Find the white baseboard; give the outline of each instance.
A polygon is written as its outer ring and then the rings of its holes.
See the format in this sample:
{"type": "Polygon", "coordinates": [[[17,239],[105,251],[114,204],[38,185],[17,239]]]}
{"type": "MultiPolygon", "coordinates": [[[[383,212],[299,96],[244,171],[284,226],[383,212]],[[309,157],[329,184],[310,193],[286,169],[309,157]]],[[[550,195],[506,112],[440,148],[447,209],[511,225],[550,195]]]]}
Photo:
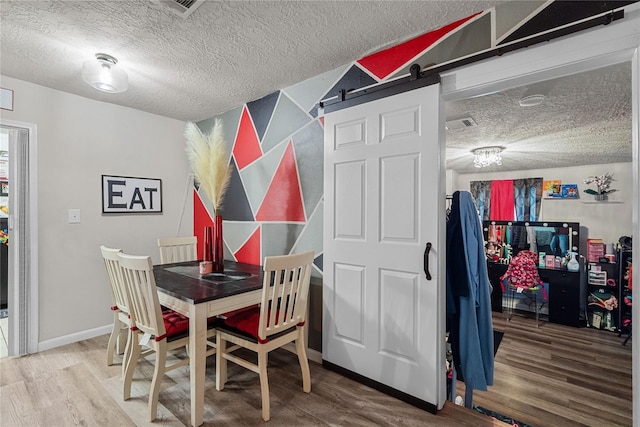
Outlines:
{"type": "MultiPolygon", "coordinates": [[[[306,351],[307,353],[307,359],[318,363],[322,364],[322,353],[307,347],[306,351]]],[[[296,354],[296,351],[295,344],[292,342],[289,343],[284,345],[282,348],[291,352],[292,353],[296,354]]]]}
{"type": "Polygon", "coordinates": [[[307,353],[308,359],[317,363],[322,364],[322,353],[312,349],[308,348],[307,349],[307,353]]]}
{"type": "MultiPolygon", "coordinates": [[[[104,325],[106,326],[83,331],[41,342],[38,345],[38,352],[47,350],[84,340],[111,333],[112,329],[112,325],[104,325]]],[[[308,359],[321,364],[322,362],[322,353],[307,347],[307,353],[308,359]]],[[[295,346],[291,343],[284,347],[295,354],[295,346]]]]}
{"type": "Polygon", "coordinates": [[[38,345],[38,352],[55,348],[87,339],[102,335],[111,333],[113,326],[111,325],[105,325],[105,326],[83,331],[41,342],[38,345]]]}

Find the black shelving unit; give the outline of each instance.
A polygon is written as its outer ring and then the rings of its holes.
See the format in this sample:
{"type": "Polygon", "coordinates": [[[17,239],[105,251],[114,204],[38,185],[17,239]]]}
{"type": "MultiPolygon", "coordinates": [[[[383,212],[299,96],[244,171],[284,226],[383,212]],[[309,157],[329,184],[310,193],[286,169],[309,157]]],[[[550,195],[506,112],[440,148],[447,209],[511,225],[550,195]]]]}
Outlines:
{"type": "Polygon", "coordinates": [[[587,277],[587,301],[586,310],[588,327],[607,330],[618,333],[620,324],[620,299],[619,294],[620,290],[619,269],[619,263],[608,263],[592,262],[588,264],[587,277]],[[617,301],[617,307],[610,310],[601,306],[603,300],[608,300],[613,296],[617,301]]]}
{"type": "Polygon", "coordinates": [[[619,318],[619,334],[621,335],[626,334],[627,335],[631,334],[632,304],[632,289],[629,288],[630,275],[629,268],[631,266],[632,258],[632,250],[620,250],[618,254],[619,276],[620,303],[619,318]]]}

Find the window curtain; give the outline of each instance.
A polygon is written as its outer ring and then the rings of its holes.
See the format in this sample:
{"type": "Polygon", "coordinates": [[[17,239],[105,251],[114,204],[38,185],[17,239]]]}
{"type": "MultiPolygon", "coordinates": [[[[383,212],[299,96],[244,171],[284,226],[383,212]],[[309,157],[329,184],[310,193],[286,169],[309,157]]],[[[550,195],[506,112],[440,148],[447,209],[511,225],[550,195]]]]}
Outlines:
{"type": "Polygon", "coordinates": [[[524,178],[526,179],[504,180],[511,183],[511,191],[508,184],[498,184],[502,195],[495,198],[495,202],[500,205],[494,211],[494,215],[508,215],[500,218],[492,216],[492,201],[495,197],[492,193],[493,183],[500,181],[470,181],[470,191],[473,197],[479,215],[482,220],[488,220],[492,219],[499,220],[536,221],[540,221],[540,210],[541,206],[543,178],[524,178]],[[509,210],[513,212],[509,216],[508,212],[509,210]]]}
{"type": "Polygon", "coordinates": [[[490,207],[491,185],[491,181],[471,181],[470,184],[470,191],[473,197],[473,199],[480,217],[483,221],[490,219],[490,207]]]}
{"type": "Polygon", "coordinates": [[[515,220],[520,221],[538,221],[540,210],[543,178],[528,178],[526,179],[519,179],[513,180],[514,195],[515,203],[515,220]]]}
{"type": "Polygon", "coordinates": [[[491,186],[491,199],[490,220],[514,220],[514,212],[515,200],[513,180],[493,180],[491,186]]]}

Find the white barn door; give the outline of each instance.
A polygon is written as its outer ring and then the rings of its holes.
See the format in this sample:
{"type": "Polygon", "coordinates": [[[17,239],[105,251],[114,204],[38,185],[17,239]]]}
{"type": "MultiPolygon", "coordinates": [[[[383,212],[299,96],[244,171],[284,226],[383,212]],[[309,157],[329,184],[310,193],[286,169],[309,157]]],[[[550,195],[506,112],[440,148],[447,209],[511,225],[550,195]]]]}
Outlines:
{"type": "Polygon", "coordinates": [[[325,119],[324,222],[324,273],[323,360],[423,401],[435,410],[442,407],[445,399],[444,324],[444,229],[437,224],[444,214],[444,182],[441,164],[443,153],[439,140],[443,130],[439,130],[442,111],[438,84],[429,86],[326,114],[325,119]],[[428,243],[432,249],[427,257],[431,280],[427,280],[425,272],[425,249],[428,243]]]}

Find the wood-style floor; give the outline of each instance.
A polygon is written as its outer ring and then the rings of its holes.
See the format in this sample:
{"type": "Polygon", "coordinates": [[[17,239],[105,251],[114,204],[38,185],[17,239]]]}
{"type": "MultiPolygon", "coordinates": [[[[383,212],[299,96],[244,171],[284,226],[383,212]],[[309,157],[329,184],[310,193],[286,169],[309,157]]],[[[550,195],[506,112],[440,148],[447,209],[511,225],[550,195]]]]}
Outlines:
{"type": "MultiPolygon", "coordinates": [[[[539,329],[535,327],[535,321],[515,316],[511,322],[505,322],[497,312],[494,316],[494,328],[505,332],[495,360],[495,384],[486,392],[475,391],[474,403],[513,417],[534,426],[631,426],[631,345],[621,346],[621,339],[611,332],[572,328],[542,322],[539,329]]],[[[175,426],[190,425],[188,366],[169,373],[162,382],[158,420],[152,424],[146,421],[146,404],[152,371],[151,363],[141,362],[134,378],[132,397],[127,403],[121,400],[121,365],[106,367],[105,354],[107,335],[23,357],[0,359],[0,425],[4,427],[17,426],[134,426],[152,425],[175,426]]],[[[502,426],[508,425],[450,402],[436,416],[421,410],[311,363],[312,389],[311,394],[302,393],[300,374],[295,355],[280,349],[270,355],[271,420],[267,426],[502,426]]],[[[222,393],[215,390],[215,360],[211,357],[208,364],[205,399],[205,426],[240,426],[265,425],[261,418],[258,375],[229,363],[229,381],[222,393]]],[[[457,383],[458,394],[464,395],[464,384],[457,383]]]]}
{"type": "MultiPolygon", "coordinates": [[[[541,321],[538,329],[535,325],[535,319],[524,318],[516,315],[507,323],[501,313],[493,313],[494,330],[504,331],[504,336],[496,355],[494,383],[486,392],[474,391],[474,404],[494,410],[533,426],[632,426],[632,350],[631,340],[623,347],[624,337],[618,337],[618,333],[588,328],[575,328],[541,321]]],[[[458,383],[457,394],[464,394],[464,384],[458,383]]]]}

